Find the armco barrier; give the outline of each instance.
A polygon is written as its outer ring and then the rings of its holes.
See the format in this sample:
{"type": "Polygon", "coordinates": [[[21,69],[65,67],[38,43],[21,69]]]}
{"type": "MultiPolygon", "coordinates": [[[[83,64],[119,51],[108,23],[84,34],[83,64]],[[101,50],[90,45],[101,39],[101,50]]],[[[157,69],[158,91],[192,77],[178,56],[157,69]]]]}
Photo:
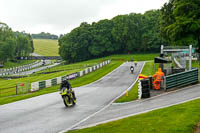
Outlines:
{"type": "Polygon", "coordinates": [[[37,91],[37,90],[53,86],[59,84],[64,80],[66,79],[70,80],[76,78],[76,77],[80,77],[84,75],[100,68],[100,66],[101,65],[102,66],[110,63],[110,60],[109,60],[107,61],[106,61],[102,63],[99,65],[99,64],[93,66],[85,69],[79,72],[73,73],[65,76],[59,77],[56,78],[43,81],[35,82],[31,83],[31,91],[37,91]]]}
{"type": "Polygon", "coordinates": [[[191,70],[190,71],[182,72],[175,74],[167,76],[166,75],[164,82],[165,80],[165,89],[168,89],[178,87],[185,86],[190,84],[197,83],[199,78],[198,75],[198,69],[196,68],[191,70]]]}

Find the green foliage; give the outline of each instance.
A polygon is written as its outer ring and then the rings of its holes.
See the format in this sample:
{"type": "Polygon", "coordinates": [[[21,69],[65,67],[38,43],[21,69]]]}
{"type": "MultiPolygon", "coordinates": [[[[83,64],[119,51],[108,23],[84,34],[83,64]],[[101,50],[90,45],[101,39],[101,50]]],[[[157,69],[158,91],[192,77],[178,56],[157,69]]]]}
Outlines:
{"type": "Polygon", "coordinates": [[[135,53],[139,53],[137,52],[143,53],[149,51],[158,52],[161,44],[161,38],[159,34],[160,32],[160,25],[159,21],[160,17],[160,10],[152,10],[145,13],[145,15],[132,13],[128,15],[121,15],[117,16],[110,20],[105,19],[100,21],[96,23],[89,24],[85,22],[81,23],[81,25],[73,30],[69,33],[65,35],[60,37],[59,42],[59,53],[62,57],[64,59],[70,62],[82,61],[85,60],[114,54],[135,53]]]}
{"type": "Polygon", "coordinates": [[[34,39],[50,39],[57,40],[58,38],[58,36],[53,34],[42,32],[38,34],[31,34],[31,37],[34,39]]]}
{"type": "Polygon", "coordinates": [[[18,32],[14,32],[5,24],[0,22],[0,63],[2,63],[2,64],[8,61],[9,60],[13,61],[18,56],[25,56],[30,54],[34,50],[33,46],[32,39],[28,34],[21,32],[23,33],[18,32]]]}
{"type": "Polygon", "coordinates": [[[198,46],[198,47],[200,51],[200,9],[199,11],[200,4],[200,0],[172,0],[168,2],[170,3],[166,3],[163,7],[161,11],[162,15],[162,22],[161,26],[162,34],[164,38],[169,40],[169,42],[175,45],[186,45],[193,44],[194,46],[198,46]]]}

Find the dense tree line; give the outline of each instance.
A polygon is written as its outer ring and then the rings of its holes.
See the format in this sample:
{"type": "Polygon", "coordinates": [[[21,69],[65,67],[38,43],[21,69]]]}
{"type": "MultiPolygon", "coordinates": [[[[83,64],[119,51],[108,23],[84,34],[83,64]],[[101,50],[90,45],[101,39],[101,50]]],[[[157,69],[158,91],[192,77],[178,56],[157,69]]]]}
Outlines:
{"type": "Polygon", "coordinates": [[[35,39],[50,39],[57,40],[58,38],[58,36],[53,34],[42,32],[38,34],[31,34],[32,38],[35,39]]]}
{"type": "Polygon", "coordinates": [[[161,34],[170,44],[175,45],[185,45],[194,44],[192,45],[198,47],[199,53],[200,51],[200,8],[199,10],[200,4],[200,0],[169,0],[169,2],[164,4],[163,8],[161,10],[162,15],[161,18],[161,34]]]}
{"type": "Polygon", "coordinates": [[[16,59],[16,57],[29,55],[31,53],[34,51],[33,42],[30,34],[27,34],[23,32],[13,32],[5,23],[1,23],[0,21],[0,64],[2,64],[8,61],[8,60],[15,61],[16,59]]]}
{"type": "Polygon", "coordinates": [[[105,19],[100,21],[96,23],[89,24],[85,22],[78,27],[73,30],[69,33],[65,35],[60,37],[59,42],[60,47],[59,52],[62,57],[66,60],[70,62],[80,61],[96,57],[101,57],[106,55],[115,54],[143,52],[158,52],[161,44],[166,45],[183,45],[187,46],[191,44],[195,47],[198,47],[200,53],[200,9],[199,11],[200,4],[200,0],[169,0],[169,2],[165,3],[160,10],[152,10],[148,11],[143,14],[137,14],[133,13],[126,15],[121,15],[117,16],[110,20],[105,19]]]}
{"type": "Polygon", "coordinates": [[[60,37],[59,42],[60,47],[59,50],[60,55],[67,61],[72,62],[80,61],[92,58],[101,57],[107,55],[113,54],[134,53],[150,51],[157,52],[159,51],[160,47],[164,40],[160,37],[160,10],[151,10],[143,14],[139,14],[133,13],[126,15],[121,15],[117,16],[110,20],[105,19],[98,22],[94,22],[91,24],[84,22],[78,27],[72,30],[71,32],[60,37]]]}

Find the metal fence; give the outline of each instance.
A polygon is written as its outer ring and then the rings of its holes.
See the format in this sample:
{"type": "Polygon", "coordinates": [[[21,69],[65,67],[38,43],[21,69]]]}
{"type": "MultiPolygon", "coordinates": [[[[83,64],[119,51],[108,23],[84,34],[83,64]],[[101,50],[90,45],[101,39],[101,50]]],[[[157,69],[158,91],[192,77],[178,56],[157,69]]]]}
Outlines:
{"type": "Polygon", "coordinates": [[[198,74],[199,73],[197,68],[195,68],[193,69],[185,72],[181,72],[176,74],[170,75],[165,77],[165,89],[169,89],[172,88],[185,86],[191,84],[197,83],[199,79],[198,74]]]}

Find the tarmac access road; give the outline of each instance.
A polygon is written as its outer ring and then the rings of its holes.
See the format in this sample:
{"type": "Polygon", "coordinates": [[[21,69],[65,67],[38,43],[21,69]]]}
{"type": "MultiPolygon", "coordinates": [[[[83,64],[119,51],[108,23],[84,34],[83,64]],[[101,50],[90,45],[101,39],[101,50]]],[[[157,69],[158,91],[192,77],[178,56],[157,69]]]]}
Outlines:
{"type": "Polygon", "coordinates": [[[110,106],[109,107],[83,122],[73,128],[75,129],[79,129],[88,127],[95,126],[99,124],[106,123],[110,121],[118,120],[124,118],[128,117],[147,112],[154,110],[171,106],[190,101],[195,99],[199,99],[200,97],[200,84],[198,84],[191,86],[187,87],[177,90],[169,92],[164,93],[158,96],[157,96],[147,99],[138,100],[130,102],[124,103],[114,103],[110,106]]]}
{"type": "Polygon", "coordinates": [[[95,114],[109,105],[112,101],[133,84],[137,78],[140,71],[144,63],[140,61],[135,69],[134,75],[130,73],[130,66],[134,64],[132,62],[128,62],[123,64],[112,72],[101,79],[95,82],[85,86],[77,88],[74,88],[76,94],[77,100],[77,105],[73,107],[66,108],[58,92],[54,93],[47,94],[35,97],[25,100],[23,100],[8,104],[0,106],[0,133],[11,133],[15,132],[20,133],[50,133],[63,132],[68,130],[83,122],[95,114]]]}

